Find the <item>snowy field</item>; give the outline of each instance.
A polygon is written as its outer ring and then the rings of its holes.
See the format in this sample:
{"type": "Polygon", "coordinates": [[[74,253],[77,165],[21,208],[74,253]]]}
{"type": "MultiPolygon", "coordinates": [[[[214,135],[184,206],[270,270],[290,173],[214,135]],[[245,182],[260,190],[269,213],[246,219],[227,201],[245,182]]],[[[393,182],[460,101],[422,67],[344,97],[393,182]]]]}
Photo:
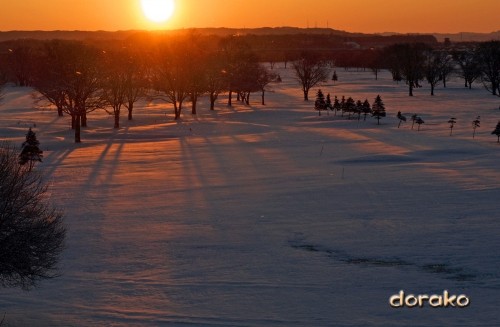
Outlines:
{"type": "MultiPolygon", "coordinates": [[[[30,293],[12,289],[1,289],[0,312],[6,314],[4,326],[453,326],[500,326],[500,145],[491,133],[500,118],[500,99],[488,93],[479,83],[468,91],[460,80],[450,80],[447,90],[439,87],[432,98],[426,83],[409,98],[406,85],[394,83],[384,71],[376,82],[370,72],[347,72],[338,68],[339,82],[322,86],[323,93],[371,101],[380,93],[389,114],[379,125],[370,116],[366,122],[318,114],[301,97],[300,87],[291,78],[291,69],[280,68],[283,83],[273,85],[273,92],[266,94],[267,106],[260,106],[258,94],[253,94],[250,107],[239,103],[229,109],[222,98],[215,112],[209,112],[206,98],[200,104],[198,117],[191,116],[186,106],[181,123],[173,122],[171,105],[140,103],[132,123],[123,114],[121,130],[113,130],[113,119],[104,112],[91,113],[80,145],[74,145],[69,117],[58,118],[54,111],[35,109],[29,89],[10,87],[0,111],[0,137],[20,145],[32,124],[46,156],[37,168],[45,171],[51,182],[53,202],[64,209],[68,231],[66,246],[59,266],[62,277],[44,282],[30,293]],[[402,290],[415,294],[466,294],[472,302],[468,308],[392,309],[388,298],[402,290]],[[426,121],[419,132],[408,122],[398,129],[396,115],[399,110],[408,116],[416,112],[426,121]],[[472,120],[481,115],[481,126],[472,140],[472,120]],[[453,116],[458,122],[451,137],[447,122],[453,116]]],[[[316,88],[310,92],[314,101],[316,88]]]]}

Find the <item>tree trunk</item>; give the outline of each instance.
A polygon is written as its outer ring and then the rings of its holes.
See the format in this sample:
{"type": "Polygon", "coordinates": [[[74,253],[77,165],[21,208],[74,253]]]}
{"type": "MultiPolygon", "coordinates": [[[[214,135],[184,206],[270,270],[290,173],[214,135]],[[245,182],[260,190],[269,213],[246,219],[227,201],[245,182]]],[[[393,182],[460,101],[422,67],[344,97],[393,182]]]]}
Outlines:
{"type": "Polygon", "coordinates": [[[63,117],[63,111],[62,107],[57,107],[58,115],[59,117],[63,117]]]}
{"type": "Polygon", "coordinates": [[[305,90],[303,90],[304,96],[304,101],[308,101],[309,100],[308,97],[308,90],[303,89],[305,90]]]}
{"type": "Polygon", "coordinates": [[[174,102],[174,108],[175,116],[175,120],[179,120],[181,115],[182,106],[182,102],[179,102],[177,105],[177,102],[174,102]]]}
{"type": "Polygon", "coordinates": [[[180,111],[178,109],[174,109],[175,111],[175,115],[174,119],[177,120],[181,119],[180,118],[180,111]]]}
{"type": "Polygon", "coordinates": [[[228,100],[228,106],[231,107],[232,105],[232,90],[229,91],[228,100]]]}
{"type": "Polygon", "coordinates": [[[133,120],[133,113],[132,115],[134,103],[135,102],[129,101],[128,110],[128,119],[129,121],[133,120]]]}
{"type": "Polygon", "coordinates": [[[191,100],[192,102],[192,115],[197,115],[197,102],[198,96],[196,95],[194,95],[191,100]]]}
{"type": "Polygon", "coordinates": [[[265,90],[262,90],[262,93],[261,95],[262,101],[261,103],[264,107],[265,103],[265,90]]]}
{"type": "Polygon", "coordinates": [[[250,92],[246,93],[245,97],[245,101],[246,105],[249,105],[250,99],[249,101],[250,97],[250,92]]]}
{"type": "Polygon", "coordinates": [[[87,127],[87,112],[86,114],[85,110],[81,116],[81,127],[87,127]]]}
{"type": "Polygon", "coordinates": [[[431,84],[431,96],[434,96],[434,88],[435,88],[433,84],[431,84]]]}
{"type": "Polygon", "coordinates": [[[71,115],[71,127],[74,131],[76,127],[76,116],[73,112],[71,115]]]}
{"type": "Polygon", "coordinates": [[[81,143],[81,115],[77,114],[76,113],[75,122],[75,143],[81,143]]]}
{"type": "Polygon", "coordinates": [[[213,93],[211,93],[210,96],[210,110],[213,111],[215,110],[215,103],[217,99],[217,96],[213,93]]]}
{"type": "Polygon", "coordinates": [[[119,111],[115,111],[114,114],[114,127],[115,129],[119,129],[120,112],[119,111]]]}
{"type": "Polygon", "coordinates": [[[409,96],[413,96],[413,84],[411,83],[409,83],[409,96]]]}

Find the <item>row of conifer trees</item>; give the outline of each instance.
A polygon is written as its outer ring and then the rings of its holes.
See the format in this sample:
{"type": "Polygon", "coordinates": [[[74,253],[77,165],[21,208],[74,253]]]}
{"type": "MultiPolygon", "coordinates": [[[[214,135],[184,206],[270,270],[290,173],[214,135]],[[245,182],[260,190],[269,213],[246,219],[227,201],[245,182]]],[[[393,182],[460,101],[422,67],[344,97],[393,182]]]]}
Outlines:
{"type": "Polygon", "coordinates": [[[315,111],[316,109],[321,117],[321,111],[326,111],[329,115],[329,111],[333,111],[335,116],[340,110],[342,118],[346,113],[349,119],[354,117],[360,120],[362,114],[365,120],[368,115],[372,115],[380,124],[380,119],[386,116],[385,104],[383,102],[379,94],[371,105],[367,98],[363,102],[360,100],[355,101],[351,96],[347,98],[343,95],[340,101],[336,95],[332,103],[330,93],[325,97],[321,89],[319,89],[316,94],[315,107],[315,111]]]}

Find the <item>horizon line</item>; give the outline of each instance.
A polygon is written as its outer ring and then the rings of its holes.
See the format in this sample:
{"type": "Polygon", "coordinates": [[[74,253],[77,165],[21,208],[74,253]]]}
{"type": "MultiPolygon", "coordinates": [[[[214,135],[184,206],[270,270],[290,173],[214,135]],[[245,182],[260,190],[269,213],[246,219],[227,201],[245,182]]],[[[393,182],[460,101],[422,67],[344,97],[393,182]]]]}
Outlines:
{"type": "Polygon", "coordinates": [[[96,30],[70,29],[30,29],[24,30],[20,29],[4,30],[0,30],[0,33],[19,32],[87,32],[91,33],[96,32],[117,33],[122,32],[170,32],[188,30],[220,29],[235,30],[248,30],[271,29],[283,29],[287,28],[305,30],[328,30],[353,34],[368,34],[377,35],[382,34],[405,35],[423,35],[446,34],[454,35],[467,34],[491,34],[500,33],[500,30],[485,32],[462,31],[460,32],[396,32],[392,31],[376,32],[355,32],[337,29],[330,27],[317,27],[281,26],[241,27],[225,27],[222,26],[218,27],[188,27],[176,28],[154,29],[131,29],[109,30],[98,29],[96,30]]]}

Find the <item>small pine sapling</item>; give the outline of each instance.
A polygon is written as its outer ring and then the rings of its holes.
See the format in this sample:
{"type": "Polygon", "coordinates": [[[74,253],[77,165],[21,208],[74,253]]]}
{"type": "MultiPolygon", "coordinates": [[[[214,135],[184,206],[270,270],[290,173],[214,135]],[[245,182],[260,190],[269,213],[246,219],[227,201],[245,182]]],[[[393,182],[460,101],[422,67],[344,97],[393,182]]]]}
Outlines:
{"type": "Polygon", "coordinates": [[[397,117],[399,120],[398,128],[400,128],[400,126],[402,122],[406,122],[407,120],[405,116],[403,115],[402,115],[401,111],[398,111],[397,116],[397,117]]]}
{"type": "Polygon", "coordinates": [[[420,131],[421,125],[425,123],[423,119],[420,117],[416,117],[415,122],[416,123],[418,124],[418,131],[420,131]]]}
{"type": "Polygon", "coordinates": [[[43,155],[43,151],[39,150],[39,142],[36,137],[36,132],[35,134],[30,127],[28,132],[26,135],[26,141],[22,145],[22,150],[19,156],[19,164],[22,165],[28,164],[28,171],[32,170],[36,162],[42,162],[43,155]]]}
{"type": "Polygon", "coordinates": [[[334,71],[332,77],[332,81],[334,81],[334,82],[338,81],[338,77],[336,71],[334,71]]]}
{"type": "Polygon", "coordinates": [[[449,122],[448,120],[450,131],[450,136],[451,136],[453,131],[454,125],[455,125],[457,121],[456,122],[456,118],[452,117],[453,118],[450,118],[449,122]]]}
{"type": "Polygon", "coordinates": [[[321,111],[325,109],[326,104],[325,99],[323,92],[319,89],[316,96],[315,105],[315,110],[318,110],[319,114],[320,117],[321,115],[321,111]]]}
{"type": "Polygon", "coordinates": [[[418,116],[417,114],[413,114],[411,117],[412,121],[412,125],[411,129],[413,130],[414,126],[415,123],[418,117],[418,116]]]}
{"type": "Polygon", "coordinates": [[[500,143],[500,121],[499,121],[496,126],[495,130],[493,130],[491,134],[494,135],[498,136],[497,143],[500,143]]]}
{"type": "Polygon", "coordinates": [[[479,126],[480,128],[480,116],[477,116],[475,120],[473,122],[472,120],[473,132],[473,140],[475,137],[476,130],[479,126]]]}

